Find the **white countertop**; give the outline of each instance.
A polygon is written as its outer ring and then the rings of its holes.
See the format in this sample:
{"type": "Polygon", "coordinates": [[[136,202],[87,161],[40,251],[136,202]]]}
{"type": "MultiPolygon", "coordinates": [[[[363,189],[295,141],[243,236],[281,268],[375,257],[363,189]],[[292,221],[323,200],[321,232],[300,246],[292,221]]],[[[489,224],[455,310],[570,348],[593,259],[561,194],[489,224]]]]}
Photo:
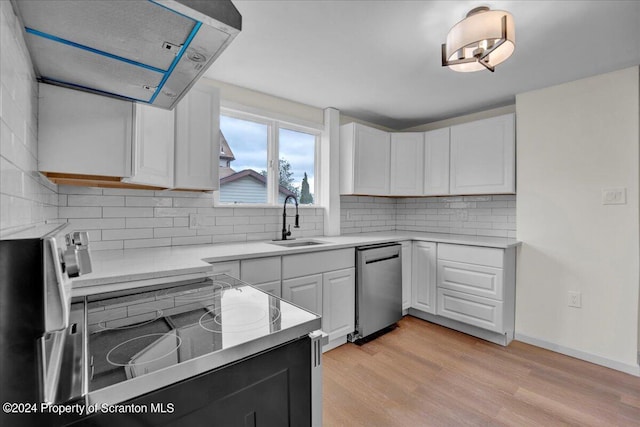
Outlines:
{"type": "Polygon", "coordinates": [[[337,249],[392,241],[415,240],[500,248],[516,247],[521,243],[515,239],[435,233],[394,231],[388,232],[365,233],[326,237],[322,236],[302,240],[315,240],[327,243],[320,245],[287,248],[264,241],[203,245],[99,251],[92,252],[92,273],[81,276],[73,281],[74,296],[125,288],[126,282],[145,281],[172,276],[209,272],[212,268],[209,263],[233,260],[272,256],[337,249]],[[117,287],[107,286],[114,284],[121,284],[117,287]]]}

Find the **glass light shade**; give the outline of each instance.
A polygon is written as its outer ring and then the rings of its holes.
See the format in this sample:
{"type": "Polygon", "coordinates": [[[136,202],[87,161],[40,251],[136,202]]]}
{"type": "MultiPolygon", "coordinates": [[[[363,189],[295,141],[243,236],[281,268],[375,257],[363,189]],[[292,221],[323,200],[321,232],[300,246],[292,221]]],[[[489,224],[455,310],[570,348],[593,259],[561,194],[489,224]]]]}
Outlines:
{"type": "MultiPolygon", "coordinates": [[[[458,22],[448,33],[446,41],[446,55],[447,61],[453,61],[464,58],[474,58],[474,53],[479,47],[485,50],[503,37],[502,20],[506,15],[506,41],[489,54],[487,65],[493,67],[505,61],[513,52],[515,48],[515,30],[513,17],[510,13],[498,10],[489,10],[475,13],[458,22]]],[[[485,66],[476,61],[467,63],[447,65],[454,71],[467,72],[486,70],[485,66]]]]}

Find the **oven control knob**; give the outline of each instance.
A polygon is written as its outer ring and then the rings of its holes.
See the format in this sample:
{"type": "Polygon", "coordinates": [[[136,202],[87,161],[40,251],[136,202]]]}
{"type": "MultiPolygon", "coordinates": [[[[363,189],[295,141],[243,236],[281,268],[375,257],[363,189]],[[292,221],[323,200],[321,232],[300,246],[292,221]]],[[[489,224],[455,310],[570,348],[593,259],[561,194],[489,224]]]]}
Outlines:
{"type": "Polygon", "coordinates": [[[80,274],[80,270],[76,248],[74,246],[70,246],[63,252],[62,256],[65,269],[69,277],[78,277],[80,274]]]}

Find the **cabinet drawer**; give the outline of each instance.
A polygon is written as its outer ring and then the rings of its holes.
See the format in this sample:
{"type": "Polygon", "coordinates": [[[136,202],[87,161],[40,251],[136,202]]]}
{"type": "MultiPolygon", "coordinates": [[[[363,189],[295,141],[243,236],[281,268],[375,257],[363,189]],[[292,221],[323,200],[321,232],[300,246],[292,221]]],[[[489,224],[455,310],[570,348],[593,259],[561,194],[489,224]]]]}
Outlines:
{"type": "Polygon", "coordinates": [[[282,278],[285,279],[315,274],[322,273],[329,271],[345,269],[355,267],[355,250],[351,248],[334,250],[283,256],[282,261],[282,278]]]}
{"type": "Polygon", "coordinates": [[[503,301],[503,271],[501,268],[489,267],[482,265],[472,264],[443,260],[438,260],[437,267],[438,287],[445,288],[503,301]]]}
{"type": "Polygon", "coordinates": [[[281,280],[281,258],[278,256],[274,257],[270,257],[253,259],[242,260],[241,263],[240,279],[250,284],[277,281],[281,280]]]}
{"type": "Polygon", "coordinates": [[[465,263],[475,264],[500,268],[503,268],[503,261],[504,251],[503,249],[483,247],[438,243],[437,255],[438,259],[454,261],[465,263]]]}
{"type": "Polygon", "coordinates": [[[437,313],[438,315],[452,319],[485,329],[500,333],[503,333],[503,302],[446,289],[439,288],[437,291],[438,302],[437,303],[437,313]]]}

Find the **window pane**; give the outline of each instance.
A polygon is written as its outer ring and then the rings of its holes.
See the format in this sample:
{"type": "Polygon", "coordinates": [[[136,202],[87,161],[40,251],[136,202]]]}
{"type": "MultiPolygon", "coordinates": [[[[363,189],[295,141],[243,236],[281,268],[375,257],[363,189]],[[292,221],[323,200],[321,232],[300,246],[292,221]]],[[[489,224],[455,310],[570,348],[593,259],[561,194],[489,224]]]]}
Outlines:
{"type": "Polygon", "coordinates": [[[222,133],[219,171],[220,175],[220,203],[267,203],[267,155],[268,129],[267,125],[237,118],[220,115],[220,128],[222,133]]]}
{"type": "Polygon", "coordinates": [[[314,203],[315,184],[314,178],[315,146],[316,136],[311,134],[280,128],[279,133],[280,184],[278,200],[283,202],[287,194],[293,193],[298,199],[300,204],[310,204],[314,203]]]}

